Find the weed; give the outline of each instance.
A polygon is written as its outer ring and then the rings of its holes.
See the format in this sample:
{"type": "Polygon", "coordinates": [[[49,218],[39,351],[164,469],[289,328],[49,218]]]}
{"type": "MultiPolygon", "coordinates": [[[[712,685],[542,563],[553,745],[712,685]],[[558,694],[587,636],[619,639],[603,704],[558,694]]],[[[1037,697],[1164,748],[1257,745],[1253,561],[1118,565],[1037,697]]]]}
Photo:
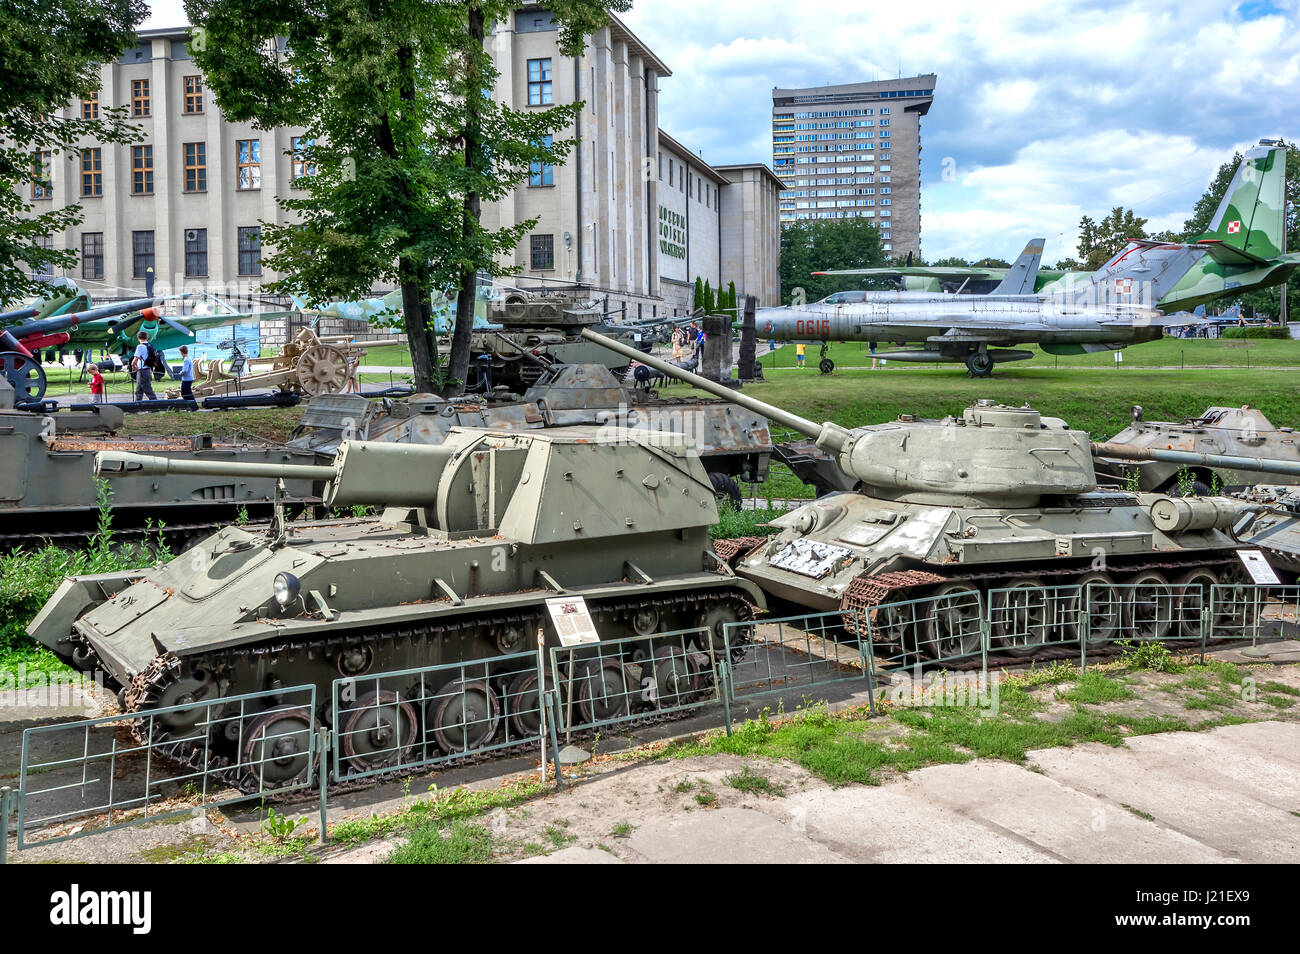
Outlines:
{"type": "Polygon", "coordinates": [[[1149,813],[1133,807],[1127,804],[1121,803],[1124,808],[1137,817],[1147,821],[1153,821],[1155,820],[1153,815],[1149,813]]]}
{"type": "Polygon", "coordinates": [[[1158,641],[1144,641],[1136,644],[1127,638],[1116,641],[1121,648],[1121,657],[1123,662],[1131,668],[1145,670],[1170,673],[1183,671],[1185,667],[1179,664],[1163,643],[1158,641]]]}
{"type": "Polygon", "coordinates": [[[1065,691],[1058,691],[1056,697],[1060,700],[1085,704],[1096,704],[1135,698],[1138,694],[1094,669],[1086,671],[1079,676],[1078,681],[1073,687],[1065,691]]]}
{"type": "Polygon", "coordinates": [[[283,843],[292,837],[295,830],[306,822],[307,818],[294,819],[277,812],[274,807],[267,808],[267,814],[261,825],[262,830],[274,843],[283,843]]]}
{"type": "Polygon", "coordinates": [[[451,864],[486,863],[492,859],[492,837],[488,829],[459,818],[444,826],[432,821],[419,825],[412,831],[408,842],[394,849],[385,860],[391,864],[451,864]]]}
{"type": "Polygon", "coordinates": [[[633,830],[633,826],[625,821],[617,824],[612,828],[610,833],[612,837],[621,838],[625,838],[629,836],[633,830]]]}
{"type": "Polygon", "coordinates": [[[739,773],[733,773],[723,777],[726,783],[740,791],[752,794],[759,793],[775,797],[784,797],[786,793],[786,786],[782,783],[776,782],[754,770],[746,764],[739,773]]]}

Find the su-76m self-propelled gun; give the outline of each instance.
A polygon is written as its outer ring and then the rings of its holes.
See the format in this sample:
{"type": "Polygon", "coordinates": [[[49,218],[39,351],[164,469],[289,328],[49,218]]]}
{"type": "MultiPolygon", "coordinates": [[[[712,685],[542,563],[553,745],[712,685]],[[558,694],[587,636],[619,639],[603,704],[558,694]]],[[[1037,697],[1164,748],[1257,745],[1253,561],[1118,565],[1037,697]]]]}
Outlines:
{"type": "MultiPolygon", "coordinates": [[[[1089,624],[1089,634],[1163,635],[1182,618],[1173,604],[1187,584],[1229,584],[1247,581],[1232,531],[1253,509],[1246,502],[1225,497],[1178,498],[1097,487],[1093,456],[1122,457],[1132,449],[1090,443],[1088,435],[1031,408],[979,402],[956,417],[926,421],[905,415],[895,422],[849,429],[834,423],[818,424],[644,355],[639,359],[664,373],[731,400],[815,440],[854,481],[854,490],[828,494],[771,522],[781,531],[772,537],[719,541],[716,549],[741,578],[755,582],[773,598],[813,611],[843,611],[846,625],[854,625],[864,610],[874,618],[878,637],[925,657],[951,657],[978,652],[982,635],[978,615],[988,599],[1009,601],[1008,590],[1088,584],[1101,617],[1089,624]],[[932,610],[909,608],[906,622],[873,608],[913,600],[931,600],[932,610]],[[1137,593],[1157,594],[1139,606],[1137,593]],[[1149,584],[1140,590],[1120,584],[1149,584]]],[[[1057,631],[1049,619],[1037,625],[991,626],[995,649],[1028,656],[1057,631]]],[[[1142,456],[1185,458],[1175,452],[1139,449],[1142,456]]],[[[1277,462],[1279,472],[1300,472],[1296,462],[1277,462]]]]}
{"type": "MultiPolygon", "coordinates": [[[[158,475],[174,472],[296,477],[322,482],[325,507],[382,504],[379,519],[300,523],[275,520],[266,534],[228,527],[167,564],[148,571],[67,579],[27,629],[32,636],[83,670],[101,670],[124,687],[122,703],[127,713],[309,683],[328,701],[334,679],[504,655],[532,649],[539,626],[556,645],[544,602],[552,596],[584,597],[602,638],[654,634],[697,627],[718,647],[725,624],[749,618],[766,603],[760,589],[721,568],[709,545],[709,528],[719,519],[713,489],[699,458],[676,435],[577,427],[537,434],[455,429],[438,445],[344,441],[330,466],[223,464],[118,453],[101,454],[96,467],[103,476],[158,475]]],[[[352,707],[402,726],[418,726],[423,738],[451,751],[472,750],[492,739],[508,717],[499,701],[536,692],[536,668],[515,663],[458,690],[458,705],[422,711],[402,700],[361,699],[352,707]]],[[[610,662],[575,669],[572,697],[587,718],[612,716],[629,704],[625,669],[610,662]]],[[[348,757],[364,767],[399,757],[389,732],[349,732],[348,757]]],[[[259,739],[273,722],[281,739],[306,738],[306,725],[288,727],[270,700],[265,712],[248,712],[237,738],[259,739]]],[[[203,705],[150,720],[162,738],[193,738],[203,705]]],[[[286,783],[306,771],[306,753],[290,752],[263,767],[265,784],[286,783]]],[[[660,665],[656,658],[646,670],[675,686],[683,665],[704,677],[706,667],[682,657],[660,665]]],[[[231,760],[252,757],[224,737],[209,740],[215,754],[231,760]]],[[[537,730],[516,724],[511,734],[537,730]]]]}

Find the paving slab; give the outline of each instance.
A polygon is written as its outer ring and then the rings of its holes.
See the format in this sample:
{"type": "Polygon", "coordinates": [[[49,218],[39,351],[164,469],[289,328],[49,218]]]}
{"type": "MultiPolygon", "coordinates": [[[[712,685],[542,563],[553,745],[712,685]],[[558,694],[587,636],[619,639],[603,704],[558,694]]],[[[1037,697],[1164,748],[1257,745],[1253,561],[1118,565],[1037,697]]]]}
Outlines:
{"type": "Polygon", "coordinates": [[[978,762],[967,765],[941,765],[913,772],[909,777],[926,797],[984,825],[1009,832],[1065,860],[1075,863],[1221,863],[1231,859],[1185,834],[1140,817],[1106,799],[1076,791],[1051,778],[1005,762],[978,762]]]}
{"type": "MultiPolygon", "coordinates": [[[[1117,749],[1097,743],[1031,753],[1031,760],[1053,779],[1070,787],[1152,815],[1158,822],[1178,830],[1232,858],[1254,862],[1293,862],[1300,858],[1300,819],[1289,812],[1300,807],[1300,789],[1286,787],[1262,797],[1260,783],[1247,775],[1235,774],[1248,759],[1239,750],[1250,743],[1230,726],[1203,734],[1175,733],[1129,738],[1127,748],[1117,749]],[[1215,741],[1209,749],[1198,744],[1206,738],[1215,741]]],[[[1290,738],[1300,746],[1300,725],[1272,723],[1277,729],[1265,735],[1274,743],[1290,738]]]]}
{"type": "Polygon", "coordinates": [[[784,801],[793,830],[806,832],[808,837],[853,861],[871,863],[1051,863],[1065,860],[1005,829],[996,829],[929,800],[916,782],[906,780],[878,787],[857,786],[809,791],[784,801]]]}
{"type": "Polygon", "coordinates": [[[763,812],[745,808],[722,808],[693,813],[647,824],[634,831],[628,839],[628,847],[643,859],[653,863],[696,864],[732,863],[737,864],[848,864],[850,859],[810,839],[790,826],[763,812]]]}

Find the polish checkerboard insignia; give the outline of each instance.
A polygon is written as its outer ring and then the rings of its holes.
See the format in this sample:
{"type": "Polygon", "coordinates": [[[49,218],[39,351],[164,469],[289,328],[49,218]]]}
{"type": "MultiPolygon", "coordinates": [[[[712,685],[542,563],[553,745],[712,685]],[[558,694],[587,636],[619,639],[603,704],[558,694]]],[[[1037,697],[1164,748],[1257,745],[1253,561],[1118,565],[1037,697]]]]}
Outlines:
{"type": "Polygon", "coordinates": [[[1133,279],[1129,278],[1124,278],[1115,280],[1115,294],[1132,294],[1132,285],[1133,279]]]}
{"type": "Polygon", "coordinates": [[[1241,230],[1241,223],[1239,220],[1229,221],[1227,228],[1227,233],[1239,233],[1241,230]]]}

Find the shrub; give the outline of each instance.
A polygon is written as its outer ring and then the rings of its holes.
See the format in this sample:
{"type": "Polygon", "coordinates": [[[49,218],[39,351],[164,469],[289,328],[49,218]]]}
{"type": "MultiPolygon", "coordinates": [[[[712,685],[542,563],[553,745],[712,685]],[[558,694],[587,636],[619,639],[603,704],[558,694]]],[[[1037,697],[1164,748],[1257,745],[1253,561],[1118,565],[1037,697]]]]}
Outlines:
{"type": "Polygon", "coordinates": [[[1290,339],[1289,329],[1281,326],[1247,326],[1245,327],[1228,327],[1223,330],[1222,337],[1226,339],[1290,339]]]}

